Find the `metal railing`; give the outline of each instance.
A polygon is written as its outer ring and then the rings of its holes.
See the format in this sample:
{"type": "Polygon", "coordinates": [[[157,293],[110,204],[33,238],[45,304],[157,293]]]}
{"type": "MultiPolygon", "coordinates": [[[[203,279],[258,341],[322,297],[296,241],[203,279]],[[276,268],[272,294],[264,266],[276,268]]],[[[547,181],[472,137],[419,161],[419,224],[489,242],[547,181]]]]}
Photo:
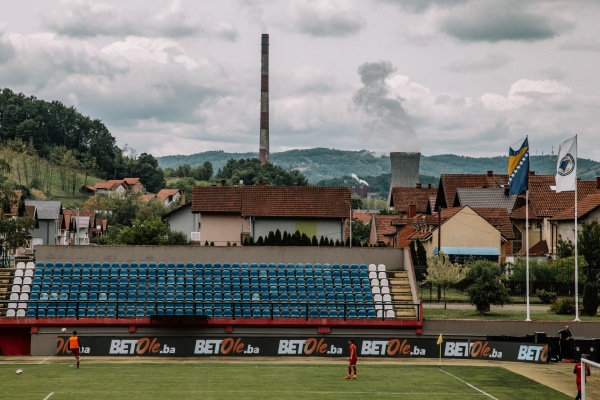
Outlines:
{"type": "Polygon", "coordinates": [[[222,301],[169,299],[165,300],[86,300],[54,300],[0,301],[5,310],[23,310],[17,317],[44,318],[49,317],[66,318],[103,317],[116,318],[149,317],[153,315],[162,316],[188,316],[220,318],[267,318],[271,319],[282,318],[302,318],[306,320],[317,318],[333,318],[346,320],[365,319],[391,320],[406,319],[421,320],[421,309],[419,304],[393,301],[369,302],[306,301],[292,300],[281,301],[231,300],[222,301]],[[408,307],[416,313],[414,317],[396,317],[397,306],[408,307]],[[27,308],[17,306],[19,304],[27,303],[27,308]],[[105,311],[98,316],[98,310],[105,311]],[[17,307],[8,307],[11,303],[17,307]],[[47,312],[53,310],[52,314],[47,312]]]}

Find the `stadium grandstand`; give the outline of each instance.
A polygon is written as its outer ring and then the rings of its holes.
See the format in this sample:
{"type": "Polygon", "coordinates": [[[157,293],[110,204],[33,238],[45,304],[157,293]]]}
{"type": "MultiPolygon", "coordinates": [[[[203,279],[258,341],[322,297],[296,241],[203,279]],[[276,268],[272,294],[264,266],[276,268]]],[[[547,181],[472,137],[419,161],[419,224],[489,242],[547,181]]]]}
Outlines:
{"type": "Polygon", "coordinates": [[[422,331],[422,310],[417,298],[411,268],[405,269],[404,251],[400,249],[388,250],[355,248],[310,250],[278,248],[274,251],[267,248],[246,250],[242,248],[168,248],[140,246],[140,248],[70,247],[68,252],[51,246],[41,247],[37,255],[45,255],[45,261],[18,262],[15,268],[2,269],[0,300],[0,323],[5,334],[0,334],[0,345],[16,341],[22,343],[20,352],[36,353],[31,344],[32,337],[48,328],[59,326],[87,327],[92,330],[100,327],[127,328],[130,333],[140,328],[182,329],[189,333],[201,327],[245,328],[250,334],[269,335],[274,329],[293,328],[300,334],[316,330],[329,333],[335,328],[340,334],[349,330],[408,329],[414,334],[422,331]],[[154,261],[167,254],[177,254],[178,261],[154,261]],[[117,257],[125,261],[113,261],[117,257]]]}

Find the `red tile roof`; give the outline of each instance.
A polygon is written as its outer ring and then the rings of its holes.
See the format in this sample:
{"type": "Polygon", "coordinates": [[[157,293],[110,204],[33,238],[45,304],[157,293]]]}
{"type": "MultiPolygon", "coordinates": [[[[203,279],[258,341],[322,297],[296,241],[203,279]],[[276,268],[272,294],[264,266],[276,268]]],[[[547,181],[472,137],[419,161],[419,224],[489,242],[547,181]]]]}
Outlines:
{"type": "Polygon", "coordinates": [[[236,186],[195,186],[192,191],[192,212],[215,213],[236,213],[241,214],[241,205],[242,187],[236,186]]]}
{"type": "Polygon", "coordinates": [[[26,213],[29,217],[35,220],[36,218],[36,206],[30,205],[26,205],[25,207],[26,213]]]}
{"type": "MultiPolygon", "coordinates": [[[[530,203],[529,212],[529,218],[534,219],[551,218],[560,214],[568,208],[573,209],[574,201],[574,192],[563,192],[557,193],[551,188],[555,186],[555,175],[533,175],[529,177],[529,199],[530,203]]],[[[578,203],[591,194],[600,193],[596,181],[587,181],[577,180],[578,203]]],[[[521,207],[511,214],[511,219],[525,219],[525,207],[521,207]]]]}
{"type": "Polygon", "coordinates": [[[440,177],[440,182],[435,207],[447,207],[454,203],[457,188],[482,188],[503,187],[507,185],[508,179],[508,175],[504,174],[495,174],[491,173],[489,174],[442,174],[440,177]]]}
{"type": "Polygon", "coordinates": [[[392,221],[398,218],[394,215],[375,215],[375,230],[377,235],[376,240],[378,242],[382,242],[386,241],[385,236],[395,235],[398,229],[392,225],[392,221]]]}
{"type": "Polygon", "coordinates": [[[126,188],[127,188],[127,184],[122,180],[110,180],[106,182],[97,182],[95,186],[95,190],[101,189],[110,190],[115,190],[118,186],[122,185],[126,188]]]}
{"type": "Polygon", "coordinates": [[[364,224],[368,224],[372,222],[372,219],[374,214],[365,212],[358,210],[356,210],[352,212],[352,216],[353,220],[358,220],[364,224]]]}
{"type": "Polygon", "coordinates": [[[214,186],[200,187],[193,187],[192,198],[192,212],[238,213],[242,216],[277,217],[326,218],[344,218],[349,217],[351,200],[349,187],[328,187],[294,186],[285,187],[277,186],[214,186]]]}
{"type": "Polygon", "coordinates": [[[72,219],[74,220],[79,214],[79,217],[89,217],[90,226],[92,226],[95,216],[95,211],[93,210],[79,209],[81,210],[63,209],[65,227],[69,227],[72,219]]]}
{"type": "Polygon", "coordinates": [[[149,193],[145,194],[140,196],[140,202],[144,203],[148,203],[154,200],[157,196],[157,195],[149,193]]]}
{"type": "Polygon", "coordinates": [[[180,189],[161,189],[156,195],[157,198],[164,202],[167,199],[171,196],[175,196],[178,193],[180,193],[180,189]]]}
{"type": "Polygon", "coordinates": [[[541,240],[543,241],[540,241],[530,248],[529,253],[531,255],[544,255],[549,253],[549,249],[546,240],[541,240]]]}
{"type": "Polygon", "coordinates": [[[128,185],[132,186],[139,182],[141,183],[140,180],[140,178],[124,178],[123,181],[125,181],[128,185]]]}
{"type": "Polygon", "coordinates": [[[406,214],[408,211],[410,205],[416,205],[416,213],[426,213],[430,196],[436,196],[437,192],[437,188],[425,187],[394,187],[392,190],[392,205],[396,211],[406,214]]]}
{"type": "Polygon", "coordinates": [[[498,229],[504,238],[508,240],[511,240],[515,238],[512,223],[510,219],[508,211],[504,208],[473,208],[473,210],[483,218],[491,225],[498,229]]]}
{"type": "Polygon", "coordinates": [[[351,202],[351,188],[345,187],[289,186],[285,187],[267,186],[257,186],[249,187],[242,187],[242,216],[284,217],[329,218],[344,218],[349,217],[351,202]]]}
{"type": "MultiPolygon", "coordinates": [[[[581,200],[578,201],[577,208],[577,214],[578,218],[582,218],[591,212],[599,208],[600,206],[600,193],[595,193],[587,196],[581,200]]],[[[574,205],[570,205],[561,212],[554,216],[551,220],[574,220],[574,216],[575,214],[574,209],[574,205]]]]}

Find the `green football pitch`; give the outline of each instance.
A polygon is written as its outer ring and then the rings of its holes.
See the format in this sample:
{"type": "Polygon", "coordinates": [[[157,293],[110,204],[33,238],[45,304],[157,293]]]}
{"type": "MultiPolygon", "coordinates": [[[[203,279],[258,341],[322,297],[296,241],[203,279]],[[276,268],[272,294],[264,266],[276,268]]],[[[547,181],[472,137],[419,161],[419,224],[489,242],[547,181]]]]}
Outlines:
{"type": "Polygon", "coordinates": [[[187,360],[181,363],[95,363],[83,364],[79,370],[67,363],[47,364],[0,364],[0,399],[38,400],[155,399],[237,399],[241,400],[258,399],[447,399],[530,399],[558,400],[571,398],[561,393],[500,367],[474,366],[435,366],[384,364],[359,364],[358,380],[345,380],[346,364],[289,364],[240,362],[236,363],[206,362],[194,363],[187,360]],[[15,369],[23,369],[23,374],[15,375],[15,369]]]}

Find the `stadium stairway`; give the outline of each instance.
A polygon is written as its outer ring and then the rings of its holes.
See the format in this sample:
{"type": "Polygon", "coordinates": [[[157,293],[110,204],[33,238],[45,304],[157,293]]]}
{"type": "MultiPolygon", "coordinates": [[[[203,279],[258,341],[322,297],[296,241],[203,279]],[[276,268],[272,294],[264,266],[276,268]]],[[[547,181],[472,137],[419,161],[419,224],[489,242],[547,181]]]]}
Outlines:
{"type": "Polygon", "coordinates": [[[5,316],[7,308],[8,302],[10,296],[12,284],[14,277],[14,269],[10,268],[4,268],[0,270],[0,316],[5,316]]]}
{"type": "Polygon", "coordinates": [[[406,271],[395,271],[390,273],[389,281],[390,285],[390,291],[394,305],[394,309],[396,317],[401,318],[417,318],[408,275],[406,271]]]}

